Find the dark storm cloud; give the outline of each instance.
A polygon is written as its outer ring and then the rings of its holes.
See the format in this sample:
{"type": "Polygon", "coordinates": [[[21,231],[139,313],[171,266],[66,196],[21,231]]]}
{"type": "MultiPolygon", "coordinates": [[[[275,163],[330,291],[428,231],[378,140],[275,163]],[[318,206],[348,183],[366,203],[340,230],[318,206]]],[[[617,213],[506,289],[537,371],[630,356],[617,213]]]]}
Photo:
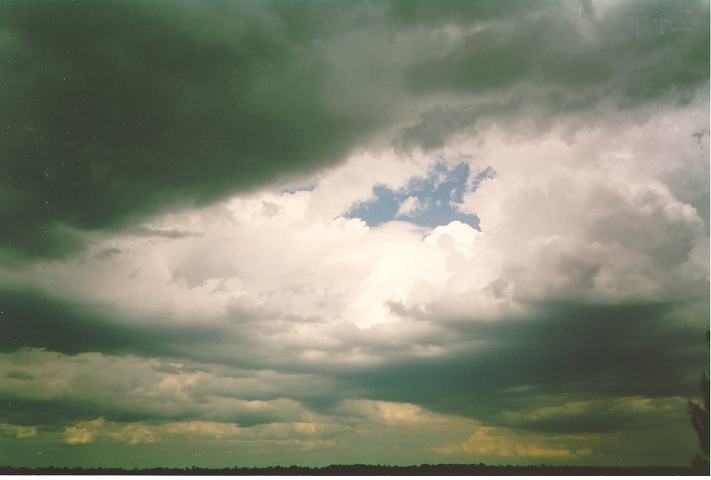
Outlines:
{"type": "MultiPolygon", "coordinates": [[[[62,225],[86,229],[113,227],[170,204],[210,201],[234,190],[248,188],[286,173],[306,171],[342,155],[346,146],[367,126],[361,117],[329,111],[320,96],[324,65],[285,36],[280,21],[258,3],[212,2],[61,2],[3,3],[0,21],[3,88],[0,92],[4,114],[0,144],[2,208],[3,246],[25,254],[58,255],[75,247],[62,225]]],[[[373,127],[377,120],[370,118],[367,127],[373,127]]]]}
{"type": "Polygon", "coordinates": [[[548,8],[552,6],[560,6],[560,1],[550,0],[537,1],[535,6],[531,6],[530,2],[523,2],[519,0],[486,0],[480,1],[458,0],[436,3],[426,0],[393,0],[388,3],[388,18],[393,24],[416,25],[438,25],[450,23],[470,23],[474,21],[489,21],[507,17],[515,17],[539,8],[548,8]]]}
{"type": "MultiPolygon", "coordinates": [[[[222,365],[230,369],[240,368],[253,369],[273,368],[281,371],[297,373],[309,370],[293,365],[290,357],[299,353],[299,348],[281,348],[273,350],[264,342],[269,336],[290,329],[292,320],[267,319],[262,312],[241,310],[235,307],[229,308],[224,321],[211,324],[202,322],[177,325],[171,316],[134,315],[106,303],[89,303],[59,298],[36,289],[0,289],[0,352],[15,352],[27,348],[35,348],[70,355],[93,352],[109,355],[135,355],[146,359],[150,358],[222,365]]],[[[291,394],[299,392],[297,396],[309,399],[323,393],[312,388],[305,392],[293,387],[291,394]]],[[[242,396],[249,399],[262,399],[282,395],[282,391],[270,395],[253,397],[247,393],[242,396]]],[[[181,372],[189,367],[181,366],[181,372]]]]}
{"type": "MultiPolygon", "coordinates": [[[[503,410],[523,411],[546,405],[545,401],[590,401],[636,396],[649,397],[694,396],[698,375],[708,358],[701,320],[695,329],[675,318],[676,303],[609,305],[554,303],[537,305],[528,316],[492,322],[436,320],[445,330],[428,335],[431,343],[447,345],[452,339],[471,346],[442,358],[392,358],[375,368],[304,364],[290,358],[299,352],[289,350],[265,352],[258,318],[227,325],[191,327],[162,326],[161,322],[119,322],[106,313],[105,308],[62,301],[31,291],[2,291],[0,295],[2,337],[0,349],[11,352],[28,346],[75,355],[84,352],[101,352],[105,354],[135,354],[145,357],[181,358],[183,362],[196,362],[315,375],[341,384],[339,392],[331,392],[326,400],[321,391],[293,391],[288,395],[317,410],[327,411],[342,399],[358,397],[416,403],[443,413],[456,413],[491,422],[542,431],[569,432],[605,431],[626,421],[628,426],[655,423],[646,415],[609,410],[609,404],[597,404],[579,415],[513,420],[501,417],[503,410]],[[253,339],[244,343],[240,337],[253,339]]],[[[349,345],[378,356],[403,346],[354,335],[349,345]]],[[[255,399],[277,398],[283,391],[258,394],[255,399]]]]}
{"type": "Polygon", "coordinates": [[[204,326],[170,327],[148,322],[138,323],[119,322],[109,314],[106,306],[81,304],[54,298],[36,291],[26,290],[0,290],[0,330],[4,331],[0,339],[0,351],[8,352],[27,347],[43,348],[54,351],[70,354],[86,352],[125,353],[166,356],[178,356],[183,354],[181,349],[185,344],[198,345],[207,343],[212,344],[224,337],[224,330],[204,326]]]}
{"type": "Polygon", "coordinates": [[[308,172],[339,160],[368,134],[405,117],[403,111],[426,104],[418,122],[402,132],[407,142],[431,146],[482,118],[513,118],[536,109],[541,129],[560,112],[588,110],[601,101],[623,108],[670,95],[677,101],[688,101],[694,89],[706,81],[708,66],[708,3],[635,2],[598,11],[588,2],[457,1],[437,2],[144,2],[6,1],[0,8],[0,66],[3,119],[0,129],[0,216],[4,262],[24,256],[57,256],[81,249],[82,237],[75,231],[122,227],[160,209],[206,202],[292,174],[308,172]],[[431,32],[447,24],[465,28],[455,43],[431,32]],[[463,101],[429,101],[429,95],[459,95],[463,101]],[[665,32],[653,28],[653,14],[664,13],[665,32]],[[391,43],[402,32],[423,43],[391,43]]]}
{"type": "MultiPolygon", "coordinates": [[[[528,135],[561,126],[563,140],[578,128],[628,131],[657,116],[675,122],[675,110],[708,94],[709,47],[708,0],[607,2],[557,0],[229,1],[7,1],[0,5],[0,265],[20,267],[0,282],[0,425],[17,437],[8,451],[32,450],[12,427],[37,426],[42,450],[76,421],[136,422],[153,427],[172,421],[233,422],[245,427],[270,422],[319,422],[321,414],[350,429],[346,442],[361,438],[362,426],[379,421],[390,444],[389,422],[372,412],[382,407],[397,416],[423,407],[426,418],[433,413],[465,415],[476,422],[533,438],[595,438],[619,432],[606,448],[616,452],[588,459],[631,462],[624,450],[659,441],[666,429],[688,429],[684,399],[696,395],[698,377],[710,361],[704,330],[708,327],[708,273],[695,256],[709,239],[700,239],[693,214],[671,197],[708,207],[708,175],[696,175],[683,157],[668,178],[630,173],[630,189],[650,189],[649,198],[611,196],[616,189],[593,189],[595,205],[605,215],[591,215],[584,206],[564,209],[574,227],[590,226],[579,238],[554,223],[542,232],[558,234],[571,251],[551,249],[562,287],[557,298],[526,304],[516,290],[511,298],[524,313],[517,317],[479,318],[477,299],[442,296],[440,303],[419,304],[419,289],[451,284],[461,296],[478,296],[467,274],[476,272],[448,266],[460,260],[453,243],[392,258],[387,229],[346,230],[320,248],[296,242],[295,257],[264,254],[289,244],[303,230],[279,228],[280,222],[308,196],[262,202],[262,218],[252,225],[239,214],[143,224],[151,215],[203,205],[297,176],[314,194],[330,194],[312,178],[305,178],[387,138],[398,161],[413,146],[433,149],[484,121],[528,135]],[[628,263],[610,270],[611,284],[655,292],[655,303],[629,299],[634,293],[620,290],[618,304],[584,303],[596,297],[595,273],[608,273],[594,261],[579,261],[586,245],[621,246],[619,262],[628,263]],[[401,291],[385,304],[402,322],[379,321],[383,298],[372,294],[391,269],[403,268],[401,291]],[[680,280],[673,289],[655,276],[661,270],[680,280]],[[413,403],[392,410],[371,399],[413,403]],[[65,262],[47,261],[93,247],[65,262]],[[636,443],[619,440],[631,435],[650,437],[636,443]],[[351,323],[374,320],[367,329],[351,323]]],[[[590,182],[624,181],[607,169],[620,152],[620,171],[645,170],[648,152],[633,137],[661,131],[661,127],[624,134],[603,150],[580,146],[580,174],[570,188],[584,188],[588,172],[606,170],[590,182]]],[[[433,181],[401,196],[460,203],[465,200],[457,186],[433,181]]],[[[505,274],[540,236],[501,238],[505,274]]],[[[680,130],[693,126],[691,138],[704,156],[708,138],[681,108],[680,130]]],[[[503,168],[498,185],[511,185],[510,195],[490,204],[516,206],[517,188],[503,168]]],[[[392,434],[392,444],[405,451],[399,435],[430,437],[429,427],[408,425],[406,434],[392,434]]],[[[511,291],[502,278],[483,292],[503,303],[511,291]]],[[[467,154],[457,185],[470,180],[477,156],[467,154]]],[[[538,263],[521,263],[524,293],[538,263]]],[[[550,188],[550,199],[565,202],[567,187],[550,188]]],[[[501,217],[525,229],[525,216],[501,217]]],[[[192,451],[203,436],[185,437],[192,451]]],[[[103,436],[109,460],[116,448],[103,436]]],[[[642,462],[655,460],[655,450],[646,450],[642,462]]],[[[141,446],[142,453],[173,448],[141,446]]]]}
{"type": "MultiPolygon", "coordinates": [[[[684,407],[675,404],[659,413],[655,410],[620,409],[619,399],[630,397],[660,398],[693,396],[696,392],[698,375],[709,360],[703,337],[702,318],[695,327],[678,322],[674,303],[611,305],[552,303],[535,306],[533,315],[492,322],[437,320],[448,332],[430,336],[431,342],[446,344],[452,337],[471,346],[442,358],[392,358],[374,368],[294,363],[290,349],[262,354],[263,347],[248,321],[244,332],[216,328],[164,328],[115,322],[97,307],[61,302],[33,292],[4,291],[0,297],[2,309],[2,350],[12,352],[30,346],[74,355],[83,352],[101,352],[105,354],[136,354],[145,358],[180,358],[180,368],[167,363],[152,367],[143,381],[152,386],[157,374],[214,371],[224,380],[209,384],[198,384],[183,393],[191,399],[160,414],[150,403],[127,406],[122,402],[110,403],[95,393],[92,384],[84,384],[81,395],[54,399],[28,398],[9,389],[4,395],[0,423],[60,425],[101,416],[114,422],[206,419],[203,408],[211,399],[274,400],[288,396],[316,412],[333,413],[343,399],[360,398],[415,403],[438,412],[469,416],[485,423],[547,433],[596,433],[652,427],[683,421],[684,407]],[[232,391],[231,384],[219,385],[260,369],[290,375],[309,375],[311,383],[254,391],[232,391]],[[583,409],[540,415],[528,414],[540,408],[563,405],[567,402],[590,402],[583,409]],[[235,365],[251,370],[230,374],[235,365]],[[251,342],[240,341],[241,332],[247,335],[251,342]]],[[[208,419],[252,425],[276,420],[274,412],[216,411],[208,419]]],[[[375,354],[391,351],[394,345],[353,337],[352,345],[375,354]]],[[[6,377],[13,382],[34,382],[32,375],[12,368],[6,377]]]]}
{"type": "Polygon", "coordinates": [[[38,348],[70,355],[93,352],[109,355],[133,354],[145,358],[172,358],[190,361],[213,363],[244,368],[275,368],[298,372],[303,370],[291,365],[290,355],[298,355],[299,349],[295,347],[273,350],[264,342],[269,336],[291,329],[292,318],[279,320],[265,317],[263,312],[240,309],[236,307],[229,308],[223,321],[212,324],[201,322],[176,325],[174,318],[169,315],[162,316],[138,315],[119,309],[114,305],[100,302],[90,303],[60,298],[38,290],[13,288],[0,290],[0,330],[5,333],[0,337],[0,352],[14,352],[24,348],[38,348]]]}
{"type": "MultiPolygon", "coordinates": [[[[626,2],[596,11],[591,2],[503,2],[497,18],[485,28],[468,33],[456,47],[444,55],[426,58],[409,66],[408,85],[416,94],[433,93],[484,96],[476,103],[449,102],[423,114],[419,122],[406,130],[405,139],[437,148],[453,132],[471,125],[484,118],[506,121],[525,110],[525,128],[543,130],[564,113],[588,114],[594,121],[599,106],[627,109],[660,100],[674,104],[686,104],[694,98],[694,90],[708,82],[709,52],[708,2],[637,1],[626,2]],[[536,6],[521,12],[523,3],[536,6]],[[501,95],[491,98],[486,96],[497,92],[501,95]],[[511,16],[502,15],[507,9],[511,16]]],[[[471,11],[474,19],[484,10],[491,15],[495,2],[463,2],[472,4],[471,8],[462,7],[462,11],[471,11]]],[[[415,12],[424,13],[432,9],[413,1],[415,12]]]]}
{"type": "MultiPolygon", "coordinates": [[[[569,412],[565,411],[565,403],[561,402],[562,398],[548,399],[550,409],[550,403],[554,404],[553,411],[538,418],[534,415],[511,415],[509,420],[505,414],[497,418],[499,424],[521,429],[532,430],[550,433],[604,433],[636,429],[653,428],[662,425],[683,425],[687,420],[686,403],[684,398],[671,400],[665,399],[648,401],[651,407],[643,408],[636,407],[634,397],[623,397],[598,400],[589,403],[583,402],[573,403],[573,409],[578,405],[578,411],[569,412]],[[564,407],[556,411],[554,406],[563,404],[564,407]]],[[[533,398],[529,403],[534,404],[543,403],[540,399],[533,398]]]]}
{"type": "MultiPolygon", "coordinates": [[[[502,423],[501,413],[505,410],[521,411],[540,406],[537,398],[546,398],[550,401],[571,400],[600,400],[628,396],[658,397],[695,395],[698,375],[708,362],[708,351],[703,340],[704,319],[700,319],[695,329],[674,319],[675,304],[666,303],[652,304],[598,305],[567,303],[539,305],[535,314],[523,318],[489,322],[465,322],[458,327],[461,339],[470,339],[475,346],[462,353],[443,359],[424,359],[393,363],[388,366],[344,376],[361,387],[368,398],[413,402],[441,412],[468,415],[486,422],[502,423]]],[[[625,413],[610,415],[605,426],[595,426],[593,418],[601,418],[604,405],[580,415],[567,417],[565,428],[555,416],[539,421],[519,421],[516,426],[545,431],[608,431],[617,420],[627,419],[626,428],[645,423],[649,419],[625,413]]]]}
{"type": "MultiPolygon", "coordinates": [[[[44,428],[57,429],[69,423],[103,417],[109,420],[126,422],[147,421],[157,418],[154,413],[139,412],[134,408],[128,408],[117,405],[108,405],[85,399],[54,399],[48,400],[30,399],[5,393],[0,401],[0,423],[6,423],[18,425],[40,425],[44,428]]],[[[164,418],[178,420],[186,417],[182,415],[172,416],[167,414],[164,418]]]]}
{"type": "MultiPolygon", "coordinates": [[[[149,423],[205,419],[206,415],[202,407],[207,403],[194,400],[195,404],[182,406],[178,409],[157,410],[151,406],[134,405],[128,406],[117,403],[114,404],[90,397],[91,391],[87,389],[87,398],[55,398],[50,400],[32,399],[5,393],[0,400],[0,423],[35,426],[40,425],[43,429],[56,430],[68,424],[95,419],[101,417],[108,421],[123,422],[144,422],[149,423]]],[[[212,421],[234,422],[243,427],[248,427],[278,421],[280,416],[272,412],[255,412],[244,411],[240,412],[213,415],[212,421]]]]}
{"type": "Polygon", "coordinates": [[[135,236],[144,237],[153,237],[174,239],[178,239],[193,236],[197,236],[200,234],[178,230],[165,230],[153,229],[141,226],[130,229],[127,233],[135,236]]]}
{"type": "Polygon", "coordinates": [[[551,96],[569,93],[579,97],[593,96],[604,88],[613,96],[612,101],[619,105],[651,99],[673,90],[685,91],[708,79],[708,27],[704,21],[708,6],[701,2],[671,5],[666,1],[623,2],[619,7],[597,13],[583,8],[576,11],[574,2],[536,2],[536,8],[502,23],[470,33],[448,55],[413,65],[410,78],[414,89],[471,92],[503,90],[521,83],[533,83],[548,86],[551,96]],[[636,18],[653,19],[656,13],[666,25],[666,31],[650,22],[637,29],[636,18]]]}

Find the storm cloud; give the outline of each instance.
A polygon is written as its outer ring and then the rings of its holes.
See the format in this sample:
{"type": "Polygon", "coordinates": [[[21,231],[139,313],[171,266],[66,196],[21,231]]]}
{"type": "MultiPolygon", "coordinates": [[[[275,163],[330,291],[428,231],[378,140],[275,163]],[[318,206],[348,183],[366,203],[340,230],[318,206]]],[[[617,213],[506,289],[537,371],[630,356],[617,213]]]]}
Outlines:
{"type": "Polygon", "coordinates": [[[7,2],[0,7],[0,223],[0,445],[0,463],[17,465],[204,466],[348,463],[444,463],[687,464],[696,446],[684,410],[708,361],[709,252],[708,1],[412,1],[124,2],[7,2]]]}
{"type": "Polygon", "coordinates": [[[2,138],[2,217],[6,255],[54,256],[76,251],[83,240],[74,230],[117,228],[169,207],[202,204],[279,179],[341,162],[348,151],[386,131],[418,144],[435,145],[486,116],[506,121],[527,111],[542,126],[564,112],[593,112],[600,107],[625,108],[652,100],[688,103],[708,72],[708,29],[703,20],[708,6],[698,1],[665,9],[664,36],[653,28],[651,14],[663,10],[665,4],[633,3],[614,6],[584,2],[577,4],[554,2],[453,2],[441,10],[423,2],[305,2],[297,7],[285,2],[151,2],[6,3],[2,8],[2,99],[5,122],[2,138]]]}

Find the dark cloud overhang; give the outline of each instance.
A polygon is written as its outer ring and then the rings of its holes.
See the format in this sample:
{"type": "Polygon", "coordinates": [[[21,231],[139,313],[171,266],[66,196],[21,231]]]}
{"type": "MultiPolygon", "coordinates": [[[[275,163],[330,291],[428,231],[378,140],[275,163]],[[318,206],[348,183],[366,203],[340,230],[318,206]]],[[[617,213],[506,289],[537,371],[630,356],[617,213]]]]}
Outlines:
{"type": "MultiPolygon", "coordinates": [[[[495,6],[487,2],[471,2],[473,15],[469,20],[476,18],[481,5],[487,5],[480,19],[488,27],[468,33],[454,48],[442,55],[427,56],[408,66],[407,87],[415,96],[436,93],[459,96],[460,101],[447,101],[421,114],[419,120],[403,131],[404,142],[438,148],[449,136],[486,120],[501,124],[507,128],[531,132],[544,131],[563,119],[585,118],[594,123],[607,111],[636,111],[649,104],[671,108],[688,104],[708,91],[709,73],[709,2],[691,2],[677,6],[664,1],[623,1],[606,11],[596,12],[590,2],[554,2],[519,2],[518,9],[503,1],[499,16],[491,16],[495,6]]],[[[467,25],[467,21],[444,15],[432,15],[435,20],[456,25],[467,25]]],[[[418,1],[408,10],[427,11],[418,1]]],[[[645,115],[637,111],[639,119],[645,115]]]]}
{"type": "Polygon", "coordinates": [[[64,224],[81,229],[118,227],[169,205],[202,203],[290,174],[309,171],[341,157],[355,138],[376,126],[379,120],[331,110],[322,97],[324,67],[320,59],[285,36],[278,18],[272,17],[262,4],[223,2],[196,3],[184,2],[62,2],[4,3],[0,17],[0,31],[6,40],[1,51],[3,84],[0,94],[5,120],[0,138],[2,223],[12,227],[3,229],[2,247],[22,254],[54,256],[75,250],[77,240],[59,230],[64,224]]]}
{"type": "Polygon", "coordinates": [[[186,355],[186,344],[198,349],[201,345],[213,345],[226,336],[223,328],[195,325],[182,327],[153,321],[147,318],[142,321],[119,321],[114,317],[121,314],[112,310],[106,305],[91,305],[59,299],[36,290],[18,289],[1,289],[0,294],[0,329],[4,333],[0,337],[0,351],[10,352],[23,348],[40,348],[72,355],[85,352],[98,352],[110,354],[134,354],[146,356],[180,357],[186,355]]]}
{"type": "MultiPolygon", "coordinates": [[[[225,324],[210,326],[195,324],[180,327],[154,318],[128,319],[125,312],[116,312],[102,304],[87,304],[56,298],[35,290],[3,289],[0,295],[0,351],[10,354],[5,358],[12,359],[12,353],[31,348],[68,355],[95,352],[109,356],[135,356],[148,361],[146,381],[152,381],[149,373],[212,372],[216,375],[256,375],[265,368],[264,361],[249,358],[254,352],[245,343],[240,354],[233,350],[243,341],[225,324]],[[179,362],[180,368],[172,367],[170,362],[179,362]]],[[[15,383],[38,381],[29,373],[11,370],[6,379],[0,378],[0,423],[40,426],[44,429],[59,428],[70,423],[102,417],[108,421],[125,422],[158,422],[192,420],[210,420],[239,423],[242,427],[278,421],[278,413],[253,411],[206,413],[201,406],[212,396],[231,398],[228,391],[190,392],[190,402],[156,410],[155,405],[136,404],[127,392],[118,392],[114,402],[108,402],[94,391],[91,384],[84,385],[81,392],[47,398],[35,398],[14,392],[4,384],[7,379],[15,383]]],[[[235,399],[264,401],[281,399],[288,394],[297,399],[317,405],[322,392],[296,389],[292,391],[243,392],[235,399]]],[[[50,356],[41,361],[53,362],[50,356]]]]}
{"type": "MultiPolygon", "coordinates": [[[[656,428],[665,425],[683,425],[687,420],[687,414],[684,401],[676,402],[669,407],[656,409],[651,407],[646,410],[635,410],[632,404],[629,409],[617,408],[616,398],[599,400],[594,404],[585,407],[578,412],[553,414],[545,418],[535,419],[507,419],[504,414],[496,418],[497,424],[525,430],[557,434],[596,433],[609,433],[641,429],[656,428]]],[[[534,397],[529,401],[533,404],[543,404],[541,400],[534,397]]],[[[560,405],[560,399],[549,399],[553,406],[560,405]]]]}
{"type": "MultiPolygon", "coordinates": [[[[150,422],[158,417],[155,413],[141,412],[135,408],[123,407],[118,404],[108,405],[104,402],[99,403],[90,399],[63,398],[43,399],[32,399],[7,393],[3,393],[0,403],[0,423],[20,425],[38,426],[44,430],[58,430],[68,424],[95,419],[101,417],[108,421],[127,422],[150,422]]],[[[192,417],[186,414],[172,415],[167,413],[159,419],[163,421],[182,420],[192,417]]]]}
{"type": "MultiPolygon", "coordinates": [[[[701,318],[692,326],[675,318],[676,303],[666,302],[608,305],[576,303],[568,301],[538,305],[533,315],[494,322],[462,321],[457,328],[461,339],[476,341],[476,347],[442,359],[407,359],[378,368],[345,373],[343,377],[361,388],[364,396],[385,400],[414,402],[436,411],[466,415],[487,422],[502,423],[502,411],[520,411],[551,404],[538,402],[537,398],[547,398],[549,402],[600,400],[630,396],[655,397],[696,395],[698,376],[708,362],[709,353],[703,338],[708,318],[701,318]]],[[[569,420],[568,431],[589,431],[592,425],[583,415],[577,420],[569,420]]],[[[547,431],[564,429],[551,421],[517,426],[547,431]]],[[[631,427],[650,420],[627,416],[631,427]]]]}
{"type": "MultiPolygon", "coordinates": [[[[696,395],[697,377],[708,362],[709,353],[703,337],[708,318],[689,324],[677,318],[678,303],[594,304],[569,302],[551,302],[533,305],[533,313],[523,318],[512,318],[494,322],[482,322],[463,319],[429,318],[441,324],[450,334],[431,340],[446,342],[454,336],[461,342],[471,341],[471,346],[443,358],[399,358],[370,368],[298,365],[274,352],[264,358],[248,344],[240,341],[239,333],[222,326],[193,328],[169,326],[163,324],[118,322],[101,306],[88,306],[52,298],[35,291],[3,290],[0,294],[0,321],[3,332],[1,351],[9,352],[31,347],[71,354],[95,352],[111,355],[136,355],[147,358],[179,359],[190,368],[204,369],[200,362],[231,368],[263,369],[320,376],[340,389],[325,397],[323,391],[295,392],[290,397],[317,411],[329,413],[345,398],[366,398],[415,403],[438,412],[469,416],[488,423],[547,433],[596,433],[639,428],[652,428],[681,418],[672,413],[658,417],[609,409],[612,400],[623,397],[687,397],[696,395]],[[572,401],[596,401],[591,409],[574,415],[552,416],[542,419],[509,419],[503,412],[523,412],[572,401]]],[[[98,415],[116,421],[159,421],[203,418],[204,414],[187,408],[163,415],[92,402],[90,398],[39,400],[5,396],[6,423],[31,424],[31,412],[43,411],[43,423],[52,424],[94,418],[98,415]]],[[[254,424],[271,421],[273,417],[243,414],[217,420],[254,424]]],[[[366,349],[390,349],[391,345],[371,345],[364,339],[359,340],[366,349]]],[[[280,391],[253,398],[275,399],[287,393],[280,391]]],[[[255,327],[247,322],[246,329],[255,327]]]]}
{"type": "Polygon", "coordinates": [[[686,23],[661,35],[649,29],[635,37],[631,17],[667,8],[667,2],[626,2],[600,17],[589,2],[581,2],[580,15],[589,21],[590,40],[566,16],[569,2],[502,2],[476,1],[420,2],[396,1],[385,4],[339,2],[271,2],[61,2],[3,3],[0,18],[2,87],[0,93],[4,122],[0,127],[0,222],[5,226],[0,237],[0,261],[7,263],[29,257],[56,257],[82,249],[82,237],[75,231],[123,227],[161,209],[205,203],[291,175],[309,172],[342,159],[349,149],[379,128],[399,119],[396,105],[379,105],[399,95],[411,102],[441,93],[482,97],[483,101],[430,105],[415,124],[401,132],[406,142],[431,147],[483,118],[529,118],[542,128],[562,112],[592,112],[600,102],[627,109],[668,96],[677,102],[688,102],[708,80],[708,3],[686,2],[679,18],[686,23]],[[338,96],[358,108],[334,108],[324,92],[332,68],[321,47],[351,31],[367,28],[396,32],[445,25],[480,25],[489,23],[499,27],[468,33],[452,50],[410,58],[383,73],[392,92],[380,93],[371,105],[364,105],[349,83],[336,79],[338,96]]]}
{"type": "Polygon", "coordinates": [[[118,422],[141,422],[147,424],[158,424],[168,422],[190,421],[197,420],[236,423],[243,427],[247,427],[274,422],[280,419],[278,414],[267,412],[253,412],[247,411],[228,413],[206,414],[198,401],[191,405],[182,405],[178,407],[161,409],[147,408],[140,404],[127,405],[123,402],[110,403],[89,397],[90,391],[85,398],[64,396],[66,397],[47,399],[33,399],[22,396],[4,393],[0,399],[0,423],[19,425],[38,426],[44,430],[56,430],[73,423],[101,418],[107,421],[118,422]]]}
{"type": "Polygon", "coordinates": [[[709,47],[708,2],[690,2],[681,10],[672,8],[666,1],[623,2],[598,16],[583,9],[576,13],[573,2],[527,2],[529,10],[510,17],[499,15],[496,25],[469,33],[448,55],[425,59],[414,65],[408,78],[414,91],[423,93],[438,90],[449,92],[472,93],[506,90],[520,84],[537,84],[546,87],[550,94],[562,93],[578,97],[596,98],[603,92],[611,104],[626,107],[658,98],[668,91],[689,92],[708,81],[709,47]],[[666,15],[667,31],[650,28],[651,23],[641,32],[635,31],[635,18],[651,19],[653,14],[666,15]]]}
{"type": "Polygon", "coordinates": [[[543,8],[560,7],[560,0],[542,0],[534,2],[522,2],[518,0],[452,0],[434,3],[427,0],[392,0],[386,2],[389,21],[394,25],[438,25],[464,22],[497,20],[503,18],[510,17],[517,18],[543,8]]]}

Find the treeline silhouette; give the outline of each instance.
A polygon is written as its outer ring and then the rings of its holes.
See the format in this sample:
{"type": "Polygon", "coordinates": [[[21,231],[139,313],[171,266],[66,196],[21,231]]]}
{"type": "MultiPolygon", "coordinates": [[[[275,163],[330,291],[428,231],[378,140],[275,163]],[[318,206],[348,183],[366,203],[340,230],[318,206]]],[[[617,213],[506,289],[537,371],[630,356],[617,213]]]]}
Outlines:
{"type": "MultiPolygon", "coordinates": [[[[692,461],[693,470],[701,474],[709,475],[709,469],[710,429],[709,431],[710,424],[709,409],[711,388],[708,377],[702,372],[699,383],[701,393],[702,403],[691,400],[688,401],[688,412],[690,416],[691,423],[696,433],[700,450],[700,453],[695,456],[692,461]]],[[[711,331],[707,330],[706,335],[707,345],[711,345],[711,331]]]]}
{"type": "Polygon", "coordinates": [[[694,469],[687,467],[651,466],[643,467],[561,466],[550,466],[544,465],[532,466],[488,465],[480,464],[427,464],[408,466],[370,465],[363,464],[345,465],[332,465],[324,467],[287,466],[259,467],[204,468],[195,466],[184,468],[166,468],[162,467],[125,469],[119,468],[46,467],[42,468],[10,467],[0,467],[0,474],[7,475],[215,475],[274,475],[287,476],[310,475],[314,476],[329,475],[335,476],[358,475],[364,476],[377,475],[409,476],[450,475],[456,476],[465,475],[506,475],[510,476],[527,475],[619,475],[623,476],[634,475],[694,475],[694,469]]]}

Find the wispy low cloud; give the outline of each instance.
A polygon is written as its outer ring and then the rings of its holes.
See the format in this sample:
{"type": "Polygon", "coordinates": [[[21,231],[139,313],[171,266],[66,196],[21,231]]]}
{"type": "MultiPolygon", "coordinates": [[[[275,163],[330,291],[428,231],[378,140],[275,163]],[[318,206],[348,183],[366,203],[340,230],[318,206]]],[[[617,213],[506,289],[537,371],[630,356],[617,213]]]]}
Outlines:
{"type": "Polygon", "coordinates": [[[520,409],[516,411],[504,410],[500,417],[501,423],[511,426],[550,432],[617,432],[630,429],[642,429],[651,427],[661,422],[672,424],[685,422],[685,409],[688,398],[676,396],[664,397],[651,397],[633,396],[584,400],[561,401],[561,399],[538,399],[532,394],[530,403],[538,406],[528,409],[520,409]]]}
{"type": "Polygon", "coordinates": [[[363,399],[342,401],[330,414],[306,413],[304,421],[286,422],[271,422],[250,426],[241,426],[232,422],[196,420],[187,420],[149,423],[109,421],[101,417],[65,425],[59,438],[50,430],[1,424],[0,431],[15,434],[19,440],[38,437],[50,446],[55,442],[78,448],[85,448],[95,444],[112,445],[116,448],[139,447],[155,443],[170,445],[187,442],[199,451],[217,446],[232,445],[253,453],[270,455],[291,451],[320,451],[342,456],[352,450],[371,457],[375,452],[371,447],[386,439],[394,447],[428,459],[434,454],[475,456],[479,458],[506,460],[516,457],[528,459],[564,459],[588,455],[592,452],[586,447],[572,449],[563,445],[572,444],[593,446],[598,439],[594,436],[549,436],[517,433],[509,429],[485,426],[474,420],[457,416],[438,414],[413,404],[363,399]]]}
{"type": "Polygon", "coordinates": [[[450,444],[438,447],[437,451],[445,454],[460,453],[469,453],[502,458],[529,458],[566,459],[591,455],[592,451],[588,447],[575,450],[562,446],[570,439],[555,437],[551,438],[539,435],[515,433],[509,430],[491,427],[481,427],[464,441],[460,443],[450,444]]]}
{"type": "Polygon", "coordinates": [[[0,435],[4,435],[14,437],[20,439],[24,439],[36,437],[38,434],[38,430],[36,426],[32,426],[16,425],[5,423],[0,423],[0,435]]]}
{"type": "Polygon", "coordinates": [[[64,442],[69,445],[82,445],[91,443],[97,440],[106,438],[118,443],[124,443],[128,445],[133,445],[154,443],[156,440],[154,433],[149,427],[139,424],[120,424],[113,422],[108,422],[102,418],[98,418],[94,420],[78,423],[74,425],[65,427],[64,432],[64,442]]]}
{"type": "Polygon", "coordinates": [[[235,423],[227,422],[195,420],[147,424],[136,422],[131,423],[111,422],[101,418],[76,423],[65,427],[63,433],[63,442],[69,445],[85,445],[99,441],[105,441],[128,445],[136,445],[179,440],[190,442],[218,441],[231,443],[257,443],[267,446],[277,447],[282,445],[301,446],[305,448],[320,444],[325,446],[337,444],[334,440],[322,439],[323,435],[339,429],[338,426],[313,422],[269,423],[248,427],[241,427],[235,423]]]}

